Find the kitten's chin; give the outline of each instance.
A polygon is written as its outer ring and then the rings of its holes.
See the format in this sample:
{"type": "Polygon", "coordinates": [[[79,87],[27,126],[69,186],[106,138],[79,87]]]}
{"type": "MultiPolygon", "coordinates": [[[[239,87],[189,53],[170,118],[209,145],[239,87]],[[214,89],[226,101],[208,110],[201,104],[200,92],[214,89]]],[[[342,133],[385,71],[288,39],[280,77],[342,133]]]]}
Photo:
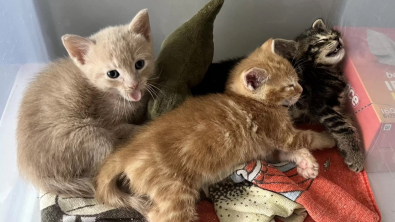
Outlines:
{"type": "Polygon", "coordinates": [[[335,65],[342,61],[342,59],[343,59],[345,55],[345,51],[344,48],[340,49],[335,55],[330,56],[326,56],[321,60],[323,60],[322,63],[331,65],[335,65]]]}
{"type": "Polygon", "coordinates": [[[293,105],[291,101],[292,100],[285,99],[287,100],[283,100],[280,105],[284,107],[291,107],[289,106],[293,105]]]}
{"type": "Polygon", "coordinates": [[[300,96],[297,96],[292,98],[286,99],[285,99],[282,101],[280,105],[285,107],[289,107],[293,105],[298,101],[299,97],[300,96]]]}

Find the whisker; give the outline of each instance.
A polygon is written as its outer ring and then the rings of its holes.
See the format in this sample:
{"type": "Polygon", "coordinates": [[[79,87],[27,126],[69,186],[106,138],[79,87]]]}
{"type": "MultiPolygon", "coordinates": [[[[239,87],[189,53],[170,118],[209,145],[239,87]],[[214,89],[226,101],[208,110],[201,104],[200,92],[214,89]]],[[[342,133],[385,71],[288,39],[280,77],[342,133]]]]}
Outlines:
{"type": "Polygon", "coordinates": [[[165,89],[168,88],[168,87],[162,84],[161,84],[150,82],[145,83],[148,84],[155,87],[155,88],[159,88],[159,90],[165,89]]]}
{"type": "Polygon", "coordinates": [[[147,80],[147,83],[152,84],[154,84],[161,87],[165,88],[166,86],[162,84],[160,84],[156,82],[148,82],[147,80]]]}
{"type": "Polygon", "coordinates": [[[161,73],[162,75],[163,67],[160,72],[158,73],[160,74],[155,75],[154,74],[155,78],[148,78],[148,80],[153,79],[160,79],[161,73]]]}
{"type": "Polygon", "coordinates": [[[147,83],[146,85],[147,89],[149,89],[152,94],[156,97],[158,97],[158,95],[151,85],[147,83]]]}
{"type": "Polygon", "coordinates": [[[138,58],[143,58],[148,59],[153,57],[153,55],[149,53],[142,53],[135,56],[138,58]]]}
{"type": "Polygon", "coordinates": [[[148,87],[146,86],[145,88],[150,95],[151,95],[152,99],[156,99],[155,98],[151,92],[150,91],[148,87]]]}
{"type": "Polygon", "coordinates": [[[163,96],[164,94],[161,89],[156,86],[149,83],[146,84],[149,85],[149,86],[154,88],[155,89],[159,91],[160,94],[161,92],[163,96]]]}
{"type": "Polygon", "coordinates": [[[151,86],[147,85],[150,89],[151,91],[155,96],[155,97],[159,97],[159,96],[155,89],[154,90],[151,86]]]}
{"type": "Polygon", "coordinates": [[[157,76],[153,78],[149,78],[146,80],[154,80],[159,79],[159,76],[157,76]]]}
{"type": "Polygon", "coordinates": [[[137,54],[141,48],[145,46],[147,43],[146,43],[142,45],[136,50],[135,54],[137,54]]]}

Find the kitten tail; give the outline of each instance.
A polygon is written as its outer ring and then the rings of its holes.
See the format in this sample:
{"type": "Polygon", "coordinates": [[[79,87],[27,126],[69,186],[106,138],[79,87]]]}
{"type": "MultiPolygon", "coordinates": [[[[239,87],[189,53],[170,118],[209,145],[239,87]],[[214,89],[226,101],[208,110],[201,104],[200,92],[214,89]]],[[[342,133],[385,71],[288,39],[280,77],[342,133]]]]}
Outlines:
{"type": "Polygon", "coordinates": [[[106,160],[101,169],[95,180],[96,184],[96,192],[95,196],[97,200],[105,203],[111,206],[118,208],[131,208],[137,211],[144,216],[146,216],[148,211],[151,204],[146,198],[126,193],[119,189],[117,182],[123,175],[124,169],[120,163],[113,158],[117,156],[117,152],[106,160]]]}

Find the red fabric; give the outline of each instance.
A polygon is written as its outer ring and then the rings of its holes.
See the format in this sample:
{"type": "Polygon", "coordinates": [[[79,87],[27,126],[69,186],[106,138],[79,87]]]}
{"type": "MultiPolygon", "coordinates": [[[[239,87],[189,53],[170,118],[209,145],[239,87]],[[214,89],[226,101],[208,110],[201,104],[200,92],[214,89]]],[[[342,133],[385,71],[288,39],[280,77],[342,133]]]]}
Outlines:
{"type": "MultiPolygon", "coordinates": [[[[359,173],[355,173],[349,170],[336,149],[325,149],[327,150],[315,151],[313,154],[319,163],[320,169],[319,176],[313,180],[306,180],[297,174],[296,168],[284,173],[283,173],[263,161],[262,174],[258,175],[253,182],[262,188],[276,192],[297,191],[306,190],[295,200],[306,208],[309,214],[305,221],[308,222],[332,222],[345,221],[368,222],[381,221],[381,215],[376,203],[365,171],[359,173]],[[328,170],[325,171],[324,164],[330,157],[330,165],[328,170]]],[[[198,210],[201,222],[206,221],[219,221],[215,213],[214,208],[208,201],[198,204],[198,210]]],[[[306,129],[311,128],[322,130],[319,126],[312,127],[308,126],[302,126],[298,128],[306,129]]],[[[246,168],[255,166],[252,161],[246,168]]]]}
{"type": "Polygon", "coordinates": [[[253,176],[252,182],[263,189],[279,193],[293,193],[298,196],[296,201],[305,207],[310,216],[309,221],[326,222],[348,221],[363,222],[374,222],[380,220],[380,215],[368,183],[366,179],[366,173],[355,173],[348,170],[343,162],[343,160],[335,149],[320,151],[313,153],[321,167],[319,175],[316,179],[306,179],[297,174],[296,168],[283,172],[263,161],[261,166],[255,161],[248,163],[245,168],[249,175],[247,176],[253,176]],[[327,172],[323,166],[325,161],[330,160],[330,165],[327,172]],[[261,169],[257,171],[252,172],[255,169],[261,169]]]}
{"type": "MultiPolygon", "coordinates": [[[[341,221],[356,222],[370,222],[381,221],[381,216],[372,192],[366,172],[357,173],[350,171],[336,149],[326,149],[313,152],[313,154],[319,164],[320,168],[319,174],[317,178],[308,180],[297,174],[296,168],[284,173],[262,161],[262,169],[260,174],[254,178],[253,183],[260,187],[274,192],[303,191],[303,193],[295,200],[304,206],[309,214],[304,222],[337,222],[341,221]],[[324,167],[324,163],[330,159],[330,165],[327,171],[324,167]]],[[[211,203],[206,201],[198,204],[198,210],[201,222],[210,221],[219,221],[215,213],[214,208],[211,203]]],[[[299,129],[312,129],[320,131],[324,128],[320,126],[305,126],[298,126],[299,129]]],[[[251,162],[245,168],[250,172],[257,163],[251,162]]]]}
{"type": "MultiPolygon", "coordinates": [[[[252,182],[262,188],[276,192],[283,192],[299,190],[304,192],[295,200],[306,208],[309,214],[305,221],[310,222],[336,222],[343,221],[368,222],[381,221],[381,216],[368,181],[366,172],[356,173],[350,171],[344,163],[342,158],[338,153],[336,149],[326,149],[328,150],[316,151],[313,154],[316,158],[320,166],[319,176],[315,179],[311,180],[307,180],[297,174],[296,168],[284,173],[269,165],[263,161],[262,172],[252,182]],[[323,165],[330,157],[330,165],[328,170],[326,171],[323,165]]],[[[215,213],[213,205],[206,201],[198,204],[198,210],[201,222],[206,221],[219,221],[215,213]]],[[[245,168],[253,167],[254,163],[252,162],[245,168]]]]}
{"type": "Polygon", "coordinates": [[[330,156],[331,162],[329,170],[325,172],[322,166],[319,175],[314,181],[308,192],[305,192],[301,197],[300,203],[305,206],[310,215],[304,220],[308,222],[321,221],[365,221],[369,222],[377,221],[381,221],[381,216],[373,195],[367,176],[366,172],[356,173],[349,170],[338,153],[334,148],[329,150],[319,151],[313,153],[321,167],[330,156]]]}
{"type": "Polygon", "coordinates": [[[197,206],[197,210],[199,217],[199,222],[220,222],[215,212],[213,204],[206,200],[202,200],[197,206]]]}
{"type": "MultiPolygon", "coordinates": [[[[313,153],[320,167],[319,175],[314,181],[309,191],[310,195],[307,195],[307,200],[312,198],[315,204],[322,205],[317,209],[321,209],[329,215],[333,220],[325,220],[326,216],[314,210],[307,210],[309,214],[305,221],[307,222],[322,221],[381,221],[381,215],[373,195],[366,172],[356,173],[350,171],[336,149],[326,149],[328,150],[316,151],[313,153]],[[328,171],[325,171],[323,165],[330,157],[330,166],[328,171]],[[324,188],[326,192],[322,192],[324,188]]],[[[320,131],[323,130],[322,126],[318,125],[313,126],[309,125],[301,125],[299,129],[312,129],[320,131]]],[[[314,209],[314,205],[306,203],[308,207],[304,205],[306,209],[310,207],[314,209]]]]}

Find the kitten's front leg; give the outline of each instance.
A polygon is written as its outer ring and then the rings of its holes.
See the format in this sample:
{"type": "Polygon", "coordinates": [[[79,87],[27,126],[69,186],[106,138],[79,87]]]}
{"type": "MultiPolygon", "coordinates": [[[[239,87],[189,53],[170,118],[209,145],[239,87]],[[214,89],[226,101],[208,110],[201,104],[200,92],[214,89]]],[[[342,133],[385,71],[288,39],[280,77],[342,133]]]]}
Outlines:
{"type": "Polygon", "coordinates": [[[310,130],[296,130],[295,133],[288,135],[288,138],[285,138],[286,142],[285,143],[278,146],[280,150],[282,150],[286,152],[298,150],[303,148],[307,148],[309,150],[322,149],[335,147],[336,143],[334,139],[329,133],[325,132],[317,132],[310,130]]]}
{"type": "Polygon", "coordinates": [[[365,158],[359,137],[358,133],[352,122],[348,117],[341,113],[328,106],[326,106],[316,114],[320,122],[321,122],[337,141],[338,149],[343,157],[345,162],[352,171],[359,172],[363,170],[363,166],[365,158]]]}

